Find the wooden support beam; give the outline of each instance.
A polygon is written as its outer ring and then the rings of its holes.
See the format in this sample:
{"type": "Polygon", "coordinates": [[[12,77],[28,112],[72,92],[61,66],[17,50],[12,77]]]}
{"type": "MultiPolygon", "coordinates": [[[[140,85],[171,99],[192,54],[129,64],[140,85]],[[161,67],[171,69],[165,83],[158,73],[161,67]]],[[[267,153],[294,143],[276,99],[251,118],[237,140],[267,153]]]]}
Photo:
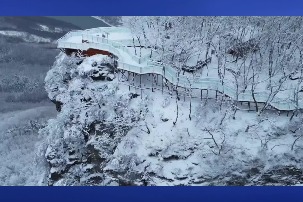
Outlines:
{"type": "Polygon", "coordinates": [[[165,79],[166,83],[166,84],[168,91],[170,90],[169,87],[169,83],[167,79],[165,79]]]}
{"type": "Polygon", "coordinates": [[[134,87],[135,79],[135,75],[137,74],[133,73],[132,84],[134,87]]]}
{"type": "Polygon", "coordinates": [[[141,77],[142,75],[140,73],[140,90],[141,94],[140,92],[141,96],[141,100],[142,98],[142,78],[141,77]]]}
{"type": "Polygon", "coordinates": [[[159,75],[154,74],[153,78],[155,83],[156,89],[158,84],[157,80],[157,76],[159,75]]]}
{"type": "Polygon", "coordinates": [[[152,92],[154,92],[153,87],[154,79],[152,74],[152,92]]]}
{"type": "Polygon", "coordinates": [[[143,91],[141,87],[140,91],[141,89],[141,100],[142,98],[143,91]]]}
{"type": "Polygon", "coordinates": [[[120,71],[121,75],[121,79],[125,78],[127,81],[129,80],[127,76],[125,74],[126,71],[124,70],[117,70],[120,71]]]}
{"type": "Polygon", "coordinates": [[[120,82],[119,71],[119,70],[115,73],[117,74],[118,82],[120,82]]]}
{"type": "Polygon", "coordinates": [[[129,92],[131,88],[130,76],[132,74],[129,72],[127,72],[128,76],[127,80],[129,84],[129,92]]]}
{"type": "Polygon", "coordinates": [[[161,79],[162,77],[161,81],[162,79],[162,95],[163,93],[163,87],[164,89],[163,82],[164,79],[162,75],[161,79]]]}

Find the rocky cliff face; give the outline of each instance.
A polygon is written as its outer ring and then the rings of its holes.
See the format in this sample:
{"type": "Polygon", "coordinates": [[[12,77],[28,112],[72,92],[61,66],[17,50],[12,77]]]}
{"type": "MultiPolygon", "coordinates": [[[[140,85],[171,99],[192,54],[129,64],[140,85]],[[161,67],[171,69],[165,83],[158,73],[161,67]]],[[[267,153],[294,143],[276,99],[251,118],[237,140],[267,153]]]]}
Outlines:
{"type": "Polygon", "coordinates": [[[229,100],[211,101],[193,100],[191,104],[193,111],[189,118],[189,100],[179,101],[172,95],[167,95],[160,92],[153,92],[145,91],[142,97],[119,83],[116,77],[115,63],[108,57],[99,55],[83,59],[71,57],[59,54],[53,67],[48,73],[46,79],[46,89],[51,100],[58,104],[60,112],[56,118],[49,121],[47,126],[39,132],[48,137],[44,145],[44,153],[50,168],[48,180],[50,185],[290,185],[302,183],[302,141],[293,142],[301,136],[300,131],[293,131],[301,122],[301,117],[295,117],[291,122],[287,118],[268,113],[261,116],[246,112],[234,112],[229,100]]]}
{"type": "Polygon", "coordinates": [[[103,56],[99,56],[82,59],[59,55],[53,68],[49,72],[46,78],[46,88],[50,98],[56,103],[57,108],[60,112],[57,118],[49,122],[48,127],[44,128],[42,133],[47,133],[49,138],[47,143],[45,156],[50,166],[49,185],[97,185],[110,181],[103,171],[103,169],[111,156],[114,152],[117,145],[130,129],[135,124],[144,116],[139,106],[132,107],[130,103],[132,98],[132,94],[118,92],[118,85],[114,75],[115,67],[110,58],[103,56]]]}

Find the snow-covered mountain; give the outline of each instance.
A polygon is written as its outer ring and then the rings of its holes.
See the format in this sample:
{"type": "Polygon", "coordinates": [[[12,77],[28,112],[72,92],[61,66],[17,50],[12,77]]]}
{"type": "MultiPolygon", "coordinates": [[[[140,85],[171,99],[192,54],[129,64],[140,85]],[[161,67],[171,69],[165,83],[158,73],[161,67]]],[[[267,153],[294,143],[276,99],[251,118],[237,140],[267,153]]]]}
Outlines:
{"type": "Polygon", "coordinates": [[[72,29],[79,29],[79,27],[69,23],[63,22],[58,20],[45,17],[35,17],[24,16],[20,17],[0,17],[0,27],[1,35],[13,37],[17,38],[22,39],[26,42],[48,42],[56,40],[72,29]]]}
{"type": "Polygon", "coordinates": [[[302,110],[298,107],[293,110],[278,110],[268,104],[276,97],[296,104],[302,97],[302,52],[303,42],[301,34],[303,30],[303,17],[203,17],[139,16],[118,18],[114,17],[93,16],[110,24],[120,22],[130,30],[134,40],[121,40],[118,44],[128,42],[118,53],[129,52],[128,59],[144,57],[152,60],[144,61],[151,65],[171,66],[178,73],[175,79],[185,78],[196,80],[203,78],[215,78],[221,82],[236,89],[237,95],[248,92],[253,97],[249,102],[233,99],[212,89],[192,97],[193,88],[180,88],[172,85],[160,76],[148,74],[135,78],[132,73],[123,72],[117,67],[124,62],[144,66],[134,61],[122,61],[114,57],[98,54],[88,57],[79,54],[65,54],[49,47],[50,43],[72,29],[78,29],[71,25],[46,18],[3,17],[0,26],[0,117],[0,185],[68,185],[138,185],[142,186],[175,185],[197,186],[204,185],[296,185],[303,184],[303,173],[302,110]],[[270,92],[264,103],[258,103],[255,97],[264,92],[270,92]]]}

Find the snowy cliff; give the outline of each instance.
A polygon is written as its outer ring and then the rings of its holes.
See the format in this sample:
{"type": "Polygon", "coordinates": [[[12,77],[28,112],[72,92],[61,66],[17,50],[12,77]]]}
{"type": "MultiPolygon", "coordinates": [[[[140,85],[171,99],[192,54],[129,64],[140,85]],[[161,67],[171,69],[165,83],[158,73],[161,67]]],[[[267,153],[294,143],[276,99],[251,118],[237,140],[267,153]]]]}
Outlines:
{"type": "Polygon", "coordinates": [[[61,53],[46,77],[46,90],[50,99],[55,102],[60,104],[60,112],[55,119],[51,119],[46,127],[39,131],[47,138],[41,150],[49,165],[48,185],[244,185],[267,184],[273,185],[302,183],[302,141],[298,140],[300,135],[301,120],[300,116],[292,118],[278,115],[270,111],[258,116],[255,112],[241,111],[234,111],[230,100],[182,100],[176,101],[175,96],[159,92],[146,91],[140,96],[118,81],[116,68],[112,60],[106,56],[98,55],[86,58],[69,57],[61,53]]]}

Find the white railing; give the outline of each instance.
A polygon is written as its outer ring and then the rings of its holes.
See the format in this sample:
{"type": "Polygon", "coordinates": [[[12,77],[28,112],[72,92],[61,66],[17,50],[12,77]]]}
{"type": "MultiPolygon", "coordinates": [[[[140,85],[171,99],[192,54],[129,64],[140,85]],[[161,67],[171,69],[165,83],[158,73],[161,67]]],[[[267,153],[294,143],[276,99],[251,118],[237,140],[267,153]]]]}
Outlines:
{"type": "MultiPolygon", "coordinates": [[[[251,90],[243,93],[239,93],[232,87],[225,83],[223,85],[220,80],[216,78],[199,78],[193,79],[180,74],[178,78],[176,69],[168,65],[162,66],[154,61],[151,60],[147,57],[141,58],[133,54],[123,43],[109,40],[105,38],[89,34],[97,33],[104,30],[99,28],[95,28],[84,31],[73,31],[68,33],[58,40],[58,48],[65,48],[85,50],[91,48],[109,51],[110,52],[119,58],[118,68],[121,69],[139,74],[145,74],[152,73],[161,75],[174,85],[186,88],[192,87],[198,89],[218,90],[228,96],[232,99],[238,101],[254,102],[251,90]],[[87,43],[80,43],[66,42],[66,39],[73,36],[82,36],[82,39],[87,41],[87,43]],[[124,57],[126,53],[134,62],[138,63],[138,65],[130,64],[124,61],[125,57],[124,57]],[[139,64],[146,62],[147,63],[143,66],[139,64]]],[[[257,102],[264,103],[268,101],[270,105],[280,110],[288,110],[303,109],[303,101],[299,100],[298,106],[296,106],[295,102],[290,100],[286,101],[277,97],[269,100],[270,94],[266,92],[255,92],[254,96],[257,102]]]]}

